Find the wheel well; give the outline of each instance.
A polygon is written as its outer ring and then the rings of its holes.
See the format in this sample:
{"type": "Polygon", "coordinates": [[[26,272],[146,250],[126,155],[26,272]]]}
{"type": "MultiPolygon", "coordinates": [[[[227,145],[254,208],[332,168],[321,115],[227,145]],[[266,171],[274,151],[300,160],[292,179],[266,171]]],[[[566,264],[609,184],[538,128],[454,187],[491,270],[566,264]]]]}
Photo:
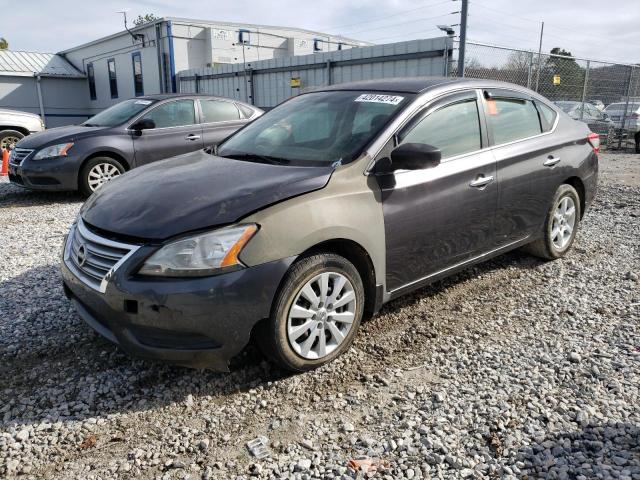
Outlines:
{"type": "Polygon", "coordinates": [[[376,286],[375,271],[372,260],[366,250],[359,244],[354,241],[346,239],[335,239],[323,242],[308,249],[300,255],[300,257],[322,252],[325,253],[333,253],[342,256],[351,262],[356,268],[361,277],[365,292],[365,298],[364,317],[369,318],[375,312],[376,306],[376,286]]]}
{"type": "Polygon", "coordinates": [[[584,185],[582,181],[579,177],[570,177],[563,182],[563,184],[568,184],[575,188],[578,193],[579,198],[580,202],[580,206],[581,218],[583,217],[585,209],[585,189],[584,185]]]}
{"type": "Polygon", "coordinates": [[[17,131],[21,133],[26,136],[30,134],[29,130],[23,127],[11,126],[4,126],[0,127],[0,132],[7,130],[12,130],[17,131]]]}
{"type": "Polygon", "coordinates": [[[92,154],[85,159],[82,163],[78,171],[78,182],[80,179],[80,175],[82,170],[86,164],[88,162],[92,159],[98,157],[107,157],[116,160],[122,164],[126,171],[130,170],[130,166],[126,160],[120,155],[116,153],[108,151],[110,152],[97,152],[92,154]]]}

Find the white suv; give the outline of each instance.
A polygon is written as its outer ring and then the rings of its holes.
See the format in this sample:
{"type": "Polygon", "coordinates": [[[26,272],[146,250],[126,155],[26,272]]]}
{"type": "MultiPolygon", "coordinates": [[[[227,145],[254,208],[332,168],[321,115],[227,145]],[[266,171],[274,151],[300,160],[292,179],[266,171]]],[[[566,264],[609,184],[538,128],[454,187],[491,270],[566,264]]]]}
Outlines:
{"type": "Polygon", "coordinates": [[[38,115],[26,112],[4,109],[0,109],[0,148],[9,149],[13,148],[18,141],[31,133],[43,131],[45,127],[43,120],[38,115]]]}

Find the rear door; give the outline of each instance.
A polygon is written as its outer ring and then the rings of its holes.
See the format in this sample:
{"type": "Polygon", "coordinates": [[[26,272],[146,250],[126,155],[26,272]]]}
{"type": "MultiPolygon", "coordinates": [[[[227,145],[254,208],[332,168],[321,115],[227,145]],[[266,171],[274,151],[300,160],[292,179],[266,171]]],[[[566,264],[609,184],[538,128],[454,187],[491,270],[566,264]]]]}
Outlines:
{"type": "Polygon", "coordinates": [[[217,99],[199,99],[202,125],[203,143],[205,147],[216,145],[233,133],[247,122],[237,107],[234,102],[217,99]]]}
{"type": "Polygon", "coordinates": [[[493,244],[493,222],[497,198],[495,163],[492,153],[487,149],[487,141],[476,91],[472,90],[440,98],[417,115],[397,136],[397,142],[387,146],[386,156],[396,143],[420,143],[432,145],[441,149],[443,158],[439,165],[423,170],[401,171],[377,177],[382,193],[387,255],[387,288],[393,293],[432,277],[491,248],[493,244]]]}
{"type": "Polygon", "coordinates": [[[562,142],[552,131],[557,119],[557,114],[554,110],[524,93],[515,91],[491,89],[483,91],[483,103],[486,115],[489,137],[497,164],[498,192],[498,203],[495,226],[496,238],[496,246],[500,247],[520,241],[537,232],[541,228],[555,191],[562,179],[562,142]]]}
{"type": "Polygon", "coordinates": [[[133,134],[133,141],[135,152],[135,159],[137,167],[154,161],[198,150],[203,148],[202,128],[198,121],[195,102],[193,99],[180,99],[162,103],[149,111],[139,119],[151,119],[155,124],[155,128],[141,131],[139,135],[133,134]]]}

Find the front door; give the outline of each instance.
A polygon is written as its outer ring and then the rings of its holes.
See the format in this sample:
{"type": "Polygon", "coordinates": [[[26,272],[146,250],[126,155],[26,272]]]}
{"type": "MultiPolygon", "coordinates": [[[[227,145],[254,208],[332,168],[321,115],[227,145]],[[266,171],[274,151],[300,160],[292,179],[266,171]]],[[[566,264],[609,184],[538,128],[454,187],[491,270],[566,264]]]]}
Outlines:
{"type": "Polygon", "coordinates": [[[190,99],[182,99],[162,103],[145,114],[143,118],[151,120],[155,123],[155,128],[143,130],[138,134],[133,133],[136,167],[158,160],[163,159],[201,149],[203,148],[202,129],[197,119],[194,100],[190,99]]]}
{"type": "Polygon", "coordinates": [[[482,111],[478,104],[478,94],[473,90],[438,99],[421,112],[397,135],[395,143],[422,143],[435,146],[442,151],[442,162],[438,165],[424,170],[398,171],[391,175],[378,176],[381,189],[385,225],[387,260],[387,287],[390,293],[423,281],[489,250],[493,243],[493,226],[497,197],[497,189],[495,160],[490,151],[482,151],[487,143],[482,111]]]}

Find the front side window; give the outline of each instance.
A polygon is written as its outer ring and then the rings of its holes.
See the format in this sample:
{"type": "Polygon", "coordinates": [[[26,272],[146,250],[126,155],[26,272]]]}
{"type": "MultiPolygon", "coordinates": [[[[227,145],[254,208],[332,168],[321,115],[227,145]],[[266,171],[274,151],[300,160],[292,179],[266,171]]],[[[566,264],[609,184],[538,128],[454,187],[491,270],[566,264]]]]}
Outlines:
{"type": "Polygon", "coordinates": [[[142,65],[141,56],[141,52],[137,52],[132,55],[133,72],[134,84],[134,90],[135,96],[140,96],[144,95],[142,65]]]}
{"type": "Polygon", "coordinates": [[[150,107],[156,101],[145,99],[132,99],[126,100],[104,110],[86,121],[81,125],[88,126],[111,127],[123,124],[142,112],[144,110],[150,107]]]}
{"type": "Polygon", "coordinates": [[[386,92],[338,91],[328,91],[304,94],[287,101],[258,118],[220,145],[217,155],[242,160],[305,166],[330,165],[336,162],[346,163],[354,160],[369,142],[414,98],[413,94],[386,92]]]}
{"type": "Polygon", "coordinates": [[[481,150],[481,134],[478,107],[476,99],[470,99],[445,106],[429,114],[401,137],[400,143],[419,143],[431,145],[440,149],[442,154],[442,159],[471,152],[481,150]]]}
{"type": "Polygon", "coordinates": [[[87,74],[89,86],[90,98],[91,100],[95,100],[97,99],[95,79],[95,74],[94,67],[92,63],[88,63],[90,64],[87,64],[87,74]]]}
{"type": "Polygon", "coordinates": [[[214,100],[200,100],[203,118],[203,123],[221,122],[228,121],[239,120],[240,116],[237,108],[233,103],[229,102],[214,100]]]}
{"type": "Polygon", "coordinates": [[[534,136],[542,133],[541,125],[537,110],[531,100],[508,98],[498,98],[487,100],[487,121],[493,132],[494,143],[498,145],[534,136]]]}
{"type": "Polygon", "coordinates": [[[159,105],[144,116],[144,119],[152,120],[155,124],[155,128],[165,128],[192,125],[196,123],[195,114],[194,101],[189,99],[173,101],[159,105]]]}
{"type": "Polygon", "coordinates": [[[109,59],[107,63],[111,98],[118,98],[118,90],[117,81],[116,68],[115,59],[109,59]]]}

